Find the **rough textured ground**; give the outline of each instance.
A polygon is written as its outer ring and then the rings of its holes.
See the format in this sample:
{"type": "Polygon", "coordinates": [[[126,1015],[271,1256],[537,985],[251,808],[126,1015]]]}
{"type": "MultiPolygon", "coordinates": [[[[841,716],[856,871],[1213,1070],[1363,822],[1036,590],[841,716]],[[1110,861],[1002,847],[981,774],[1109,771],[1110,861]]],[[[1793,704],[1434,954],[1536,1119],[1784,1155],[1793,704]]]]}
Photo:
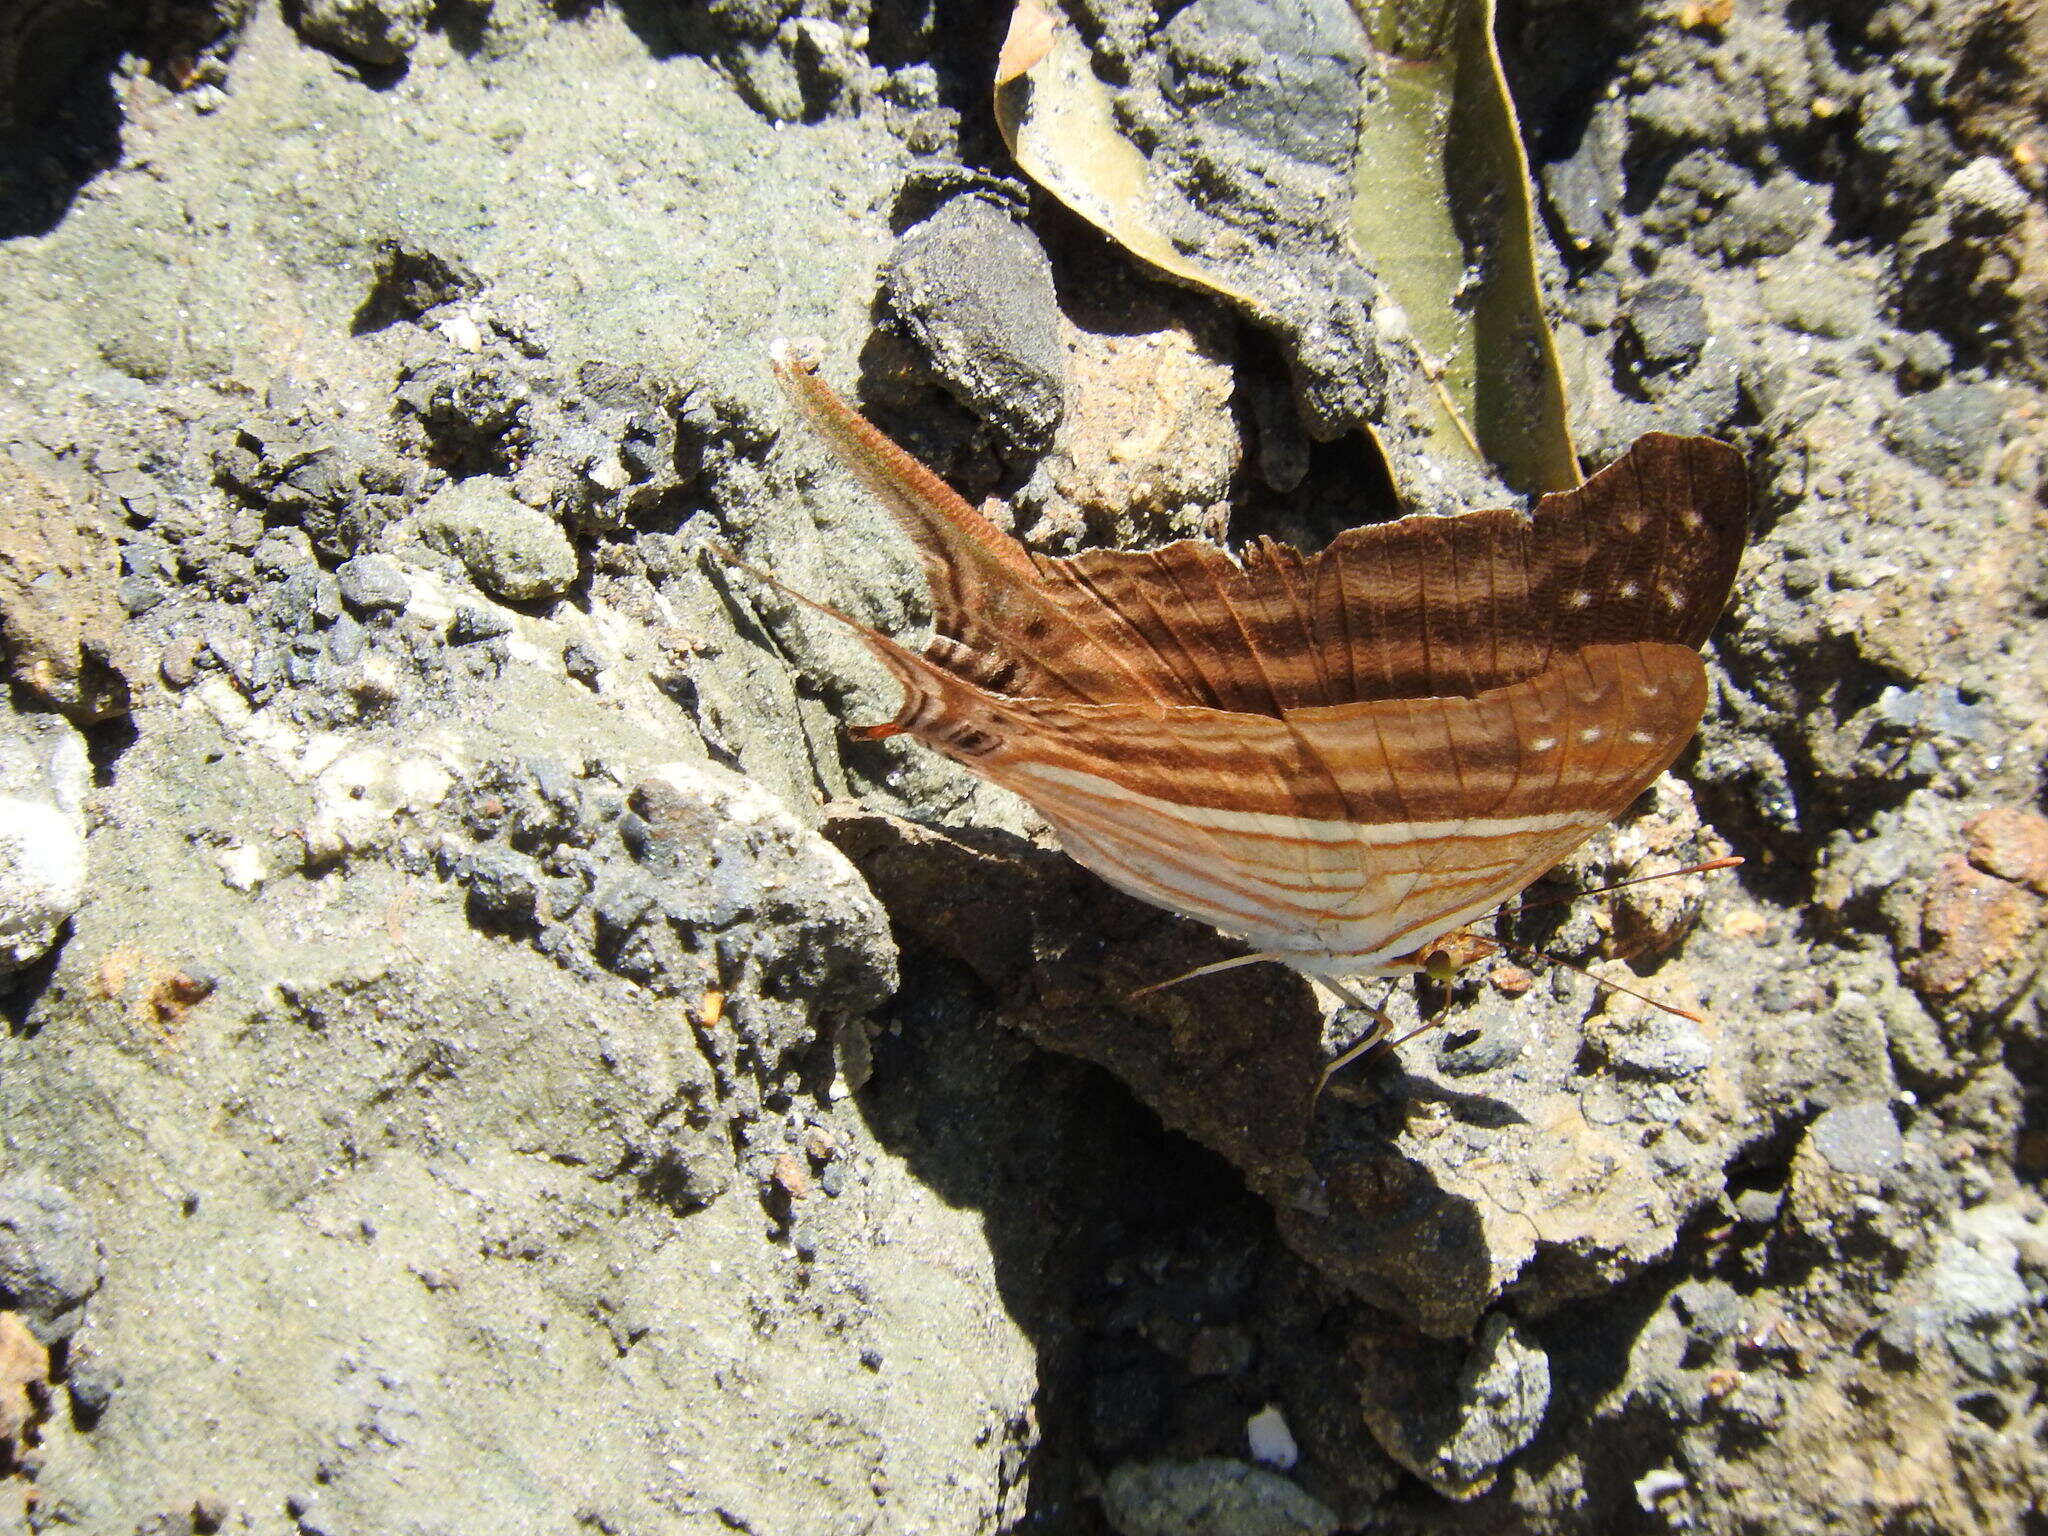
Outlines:
{"type": "MultiPolygon", "coordinates": [[[[2022,0],[1503,6],[1499,30],[1536,174],[1547,286],[1589,463],[1652,427],[1725,435],[1752,456],[1757,539],[1709,657],[1717,691],[1697,748],[1566,876],[1587,884],[1733,848],[1743,871],[1524,920],[1523,937],[1711,1016],[1697,1027],[1531,964],[1393,1004],[1402,1019],[1449,1001],[1449,1027],[1311,1109],[1307,1091],[1337,1032],[1290,977],[1251,969],[1129,1003],[1129,988],[1229,952],[1206,931],[1115,896],[1044,845],[1028,812],[912,746],[843,735],[893,707],[888,685],[837,628],[722,568],[708,538],[895,632],[923,607],[906,548],[783,414],[764,364],[772,336],[806,336],[880,420],[1039,546],[1273,532],[1309,541],[1394,510],[1364,442],[1304,431],[1279,345],[1205,298],[1160,284],[1014,176],[987,108],[1000,10],[877,0],[548,7],[532,0],[165,4],[0,0],[0,623],[14,704],[0,730],[0,1532],[968,1532],[2048,1532],[2048,995],[2048,202],[2048,11],[2022,0]]],[[[1277,40],[1347,25],[1342,3],[1201,1],[1171,9],[1171,58],[1285,83],[1277,40]]],[[[1075,6],[1108,79],[1168,55],[1147,4],[1075,6]]]]}

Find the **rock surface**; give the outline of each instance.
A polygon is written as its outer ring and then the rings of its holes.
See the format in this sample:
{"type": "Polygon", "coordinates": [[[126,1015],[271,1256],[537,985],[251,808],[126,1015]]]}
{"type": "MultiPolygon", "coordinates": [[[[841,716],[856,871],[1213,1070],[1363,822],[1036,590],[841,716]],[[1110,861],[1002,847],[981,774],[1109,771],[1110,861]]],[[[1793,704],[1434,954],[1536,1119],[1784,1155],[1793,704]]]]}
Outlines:
{"type": "MultiPolygon", "coordinates": [[[[1004,10],[788,0],[763,5],[174,5],[120,37],[89,3],[0,8],[0,365],[0,619],[12,708],[0,733],[0,1006],[0,1530],[963,1532],[2018,1530],[2048,1501],[2037,1397],[2047,1351],[2048,556],[2048,266],[2038,38],[2001,5],[1502,7],[1502,44],[1543,200],[1543,267],[1589,464],[1650,428],[1727,434],[1752,460],[1760,517],[1735,604],[1709,647],[1709,716],[1677,771],[1532,899],[1738,851],[1746,867],[1526,910],[1505,932],[1702,1023],[1521,954],[1388,1002],[1396,1027],[1441,1024],[1315,1098],[1321,1066],[1359,1026],[1271,967],[1131,995],[1232,948],[1083,875],[1018,805],[902,740],[853,741],[897,696],[842,625],[728,575],[713,541],[890,634],[915,636],[926,602],[910,551],[783,411],[764,364],[768,339],[805,336],[890,428],[1038,548],[1270,533],[1309,543],[1397,511],[1357,419],[1380,389],[1369,303],[1340,281],[1294,297],[1269,337],[1015,191],[987,103],[1004,10]],[[66,88],[5,89],[64,53],[66,88]]],[[[1171,145],[1193,216],[1254,243],[1264,218],[1324,229],[1346,209],[1362,40],[1352,6],[1075,6],[1137,134],[1166,92],[1216,101],[1206,140],[1171,145]]]]}

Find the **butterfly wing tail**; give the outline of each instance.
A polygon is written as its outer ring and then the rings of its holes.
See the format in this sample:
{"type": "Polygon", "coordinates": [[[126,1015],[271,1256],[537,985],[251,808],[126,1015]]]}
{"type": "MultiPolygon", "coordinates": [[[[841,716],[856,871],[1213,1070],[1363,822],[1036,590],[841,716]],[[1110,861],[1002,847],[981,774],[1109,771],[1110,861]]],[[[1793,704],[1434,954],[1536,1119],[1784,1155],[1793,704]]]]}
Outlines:
{"type": "Polygon", "coordinates": [[[951,596],[963,605],[973,601],[972,581],[1007,578],[1031,583],[1037,576],[1026,549],[992,524],[933,473],[856,412],[820,377],[815,363],[801,356],[788,340],[778,340],[771,345],[771,362],[777,379],[799,413],[836,456],[886,508],[919,549],[937,602],[951,596]]]}
{"type": "Polygon", "coordinates": [[[876,740],[906,732],[912,733],[955,756],[980,756],[996,743],[985,727],[993,722],[988,695],[836,607],[813,598],[739,556],[722,543],[708,540],[704,546],[723,562],[806,607],[855,631],[905,690],[905,702],[889,722],[848,728],[857,740],[876,740]]]}

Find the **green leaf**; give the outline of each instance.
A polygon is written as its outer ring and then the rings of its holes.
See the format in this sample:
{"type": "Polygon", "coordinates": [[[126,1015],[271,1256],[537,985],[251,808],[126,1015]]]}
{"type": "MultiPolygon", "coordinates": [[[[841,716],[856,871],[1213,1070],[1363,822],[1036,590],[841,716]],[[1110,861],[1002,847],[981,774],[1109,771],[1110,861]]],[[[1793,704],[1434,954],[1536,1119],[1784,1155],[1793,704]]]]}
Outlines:
{"type": "Polygon", "coordinates": [[[1528,167],[1494,39],[1492,0],[1355,0],[1372,47],[1350,225],[1360,252],[1404,313],[1426,370],[1440,385],[1431,436],[1439,453],[1477,452],[1520,492],[1567,489],[1581,478],[1568,434],[1562,377],[1542,309],[1536,269],[1528,167]]]}

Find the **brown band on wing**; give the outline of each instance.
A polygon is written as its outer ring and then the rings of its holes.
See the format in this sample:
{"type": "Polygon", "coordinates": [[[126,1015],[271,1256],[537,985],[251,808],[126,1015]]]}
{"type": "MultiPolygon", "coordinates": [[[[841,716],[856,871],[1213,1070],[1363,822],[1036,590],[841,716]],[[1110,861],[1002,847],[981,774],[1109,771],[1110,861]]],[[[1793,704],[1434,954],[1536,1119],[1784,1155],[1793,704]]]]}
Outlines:
{"type": "MultiPolygon", "coordinates": [[[[1535,675],[1561,655],[1586,645],[1652,642],[1699,646],[1726,605],[1748,526],[1747,477],[1739,453],[1718,442],[1649,433],[1616,462],[1573,491],[1545,497],[1530,516],[1502,509],[1446,517],[1418,516],[1348,531],[1315,557],[1263,540],[1246,548],[1241,565],[1213,546],[1189,540],[1142,553],[1095,549],[1065,560],[1034,557],[1048,595],[1108,647],[1141,637],[1156,693],[1175,702],[1252,713],[1371,700],[1473,695],[1535,675]]],[[[999,650],[999,614],[970,620],[999,650]]]]}
{"type": "Polygon", "coordinates": [[[916,697],[897,723],[1000,782],[1013,762],[1040,776],[1079,775],[1111,783],[1128,796],[1199,809],[1368,825],[1459,820],[1480,811],[1506,817],[1608,804],[1617,812],[1678,754],[1697,726],[1707,691],[1699,655],[1679,645],[1587,647],[1535,678],[1475,697],[1424,704],[1388,701],[1291,711],[1286,721],[1202,709],[1080,705],[989,696],[892,645],[882,655],[916,697]],[[953,740],[963,730],[993,747],[963,753],[953,740]]]}

